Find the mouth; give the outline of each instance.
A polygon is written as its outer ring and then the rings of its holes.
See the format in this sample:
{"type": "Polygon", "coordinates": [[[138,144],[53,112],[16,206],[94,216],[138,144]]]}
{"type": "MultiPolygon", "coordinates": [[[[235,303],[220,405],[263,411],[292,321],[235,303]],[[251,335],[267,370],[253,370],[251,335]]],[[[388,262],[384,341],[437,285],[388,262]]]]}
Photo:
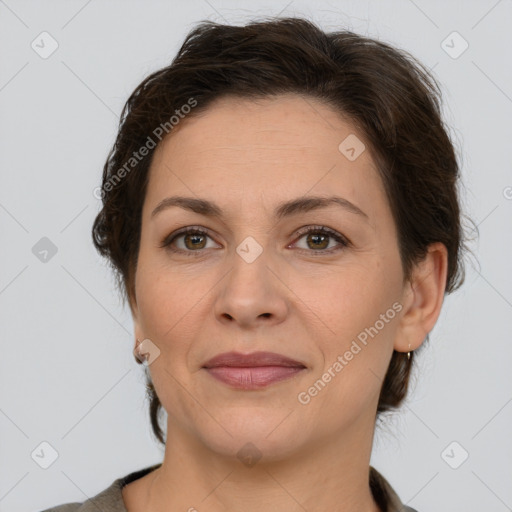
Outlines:
{"type": "Polygon", "coordinates": [[[233,352],[221,354],[209,360],[203,367],[210,376],[234,388],[246,390],[259,389],[290,378],[305,370],[306,366],[302,362],[294,360],[279,354],[268,352],[255,352],[251,354],[244,354],[233,352]]]}

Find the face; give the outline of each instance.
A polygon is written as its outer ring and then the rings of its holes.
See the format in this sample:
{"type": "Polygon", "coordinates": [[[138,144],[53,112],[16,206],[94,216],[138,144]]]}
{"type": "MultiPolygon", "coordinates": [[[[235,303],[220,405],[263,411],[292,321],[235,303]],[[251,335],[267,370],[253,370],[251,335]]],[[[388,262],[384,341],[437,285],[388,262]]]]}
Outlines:
{"type": "Polygon", "coordinates": [[[168,416],[168,431],[183,432],[217,453],[233,454],[250,441],[262,452],[277,458],[331,439],[354,439],[358,432],[373,430],[379,392],[400,328],[401,302],[404,292],[396,229],[382,184],[368,149],[361,151],[365,137],[329,107],[315,99],[292,95],[255,101],[226,98],[217,101],[202,115],[186,119],[156,148],[144,204],[133,308],[136,338],[149,340],[160,351],[148,367],[157,393],[168,416]],[[203,365],[215,355],[232,351],[247,354],[258,351],[273,352],[302,363],[303,367],[286,378],[254,389],[243,389],[215,378],[203,365]],[[172,195],[213,202],[219,213],[176,204],[154,209],[172,195]],[[313,197],[341,199],[321,206],[303,200],[313,197]],[[303,204],[278,210],[282,204],[302,200],[303,204]]]}

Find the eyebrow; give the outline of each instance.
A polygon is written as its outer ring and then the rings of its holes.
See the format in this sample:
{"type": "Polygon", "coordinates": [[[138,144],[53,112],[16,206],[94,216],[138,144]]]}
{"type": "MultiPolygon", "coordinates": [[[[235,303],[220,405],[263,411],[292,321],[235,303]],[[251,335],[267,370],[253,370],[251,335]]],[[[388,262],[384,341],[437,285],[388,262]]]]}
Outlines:
{"type": "MultiPolygon", "coordinates": [[[[369,221],[368,215],[355,205],[346,199],[341,197],[335,196],[324,197],[320,196],[306,196],[281,203],[275,208],[274,216],[278,219],[327,207],[337,205],[349,212],[360,216],[369,221]]],[[[221,208],[213,202],[203,199],[180,196],[173,196],[162,199],[151,214],[152,218],[160,212],[171,207],[176,206],[205,216],[212,217],[222,218],[224,214],[221,208]]]]}

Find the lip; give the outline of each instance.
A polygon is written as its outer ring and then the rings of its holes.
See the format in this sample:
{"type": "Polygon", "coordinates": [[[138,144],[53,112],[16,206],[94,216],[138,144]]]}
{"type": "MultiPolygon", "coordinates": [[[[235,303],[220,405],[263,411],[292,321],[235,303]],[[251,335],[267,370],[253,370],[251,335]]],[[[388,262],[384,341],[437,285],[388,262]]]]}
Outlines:
{"type": "Polygon", "coordinates": [[[235,388],[247,390],[254,389],[260,389],[267,386],[290,378],[307,368],[303,363],[279,354],[270,352],[255,352],[248,354],[244,354],[236,352],[227,352],[216,356],[206,362],[203,367],[211,376],[220,381],[235,388]]]}
{"type": "Polygon", "coordinates": [[[305,367],[304,363],[292,359],[277,353],[260,351],[247,354],[245,354],[238,352],[227,352],[219,354],[206,362],[203,366],[205,368],[212,368],[221,366],[228,367],[239,367],[243,368],[271,366],[292,367],[305,367]]]}

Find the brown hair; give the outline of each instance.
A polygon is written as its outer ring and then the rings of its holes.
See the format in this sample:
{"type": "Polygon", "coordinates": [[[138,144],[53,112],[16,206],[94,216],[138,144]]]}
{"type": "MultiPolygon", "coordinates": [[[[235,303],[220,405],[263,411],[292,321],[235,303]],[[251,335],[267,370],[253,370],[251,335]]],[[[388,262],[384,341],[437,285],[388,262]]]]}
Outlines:
{"type": "MultiPolygon", "coordinates": [[[[139,247],[142,209],[154,147],[129,170],[126,165],[137,152],[165,128],[166,133],[171,131],[169,119],[193,98],[197,105],[186,115],[193,116],[205,111],[212,101],[223,96],[258,98],[291,92],[319,99],[339,113],[359,130],[377,165],[398,231],[400,253],[405,279],[410,277],[413,266],[425,256],[430,243],[442,242],[448,249],[447,294],[457,289],[464,280],[463,251],[464,247],[457,187],[459,176],[459,168],[452,144],[441,118],[440,107],[441,92],[435,79],[425,67],[409,54],[390,45],[346,30],[326,33],[311,22],[300,18],[273,18],[251,22],[244,26],[232,26],[203,21],[190,32],[170,65],[151,74],[133,91],[122,111],[117,138],[103,167],[102,208],[95,220],[92,231],[94,244],[100,254],[108,258],[116,276],[117,285],[125,301],[134,298],[134,279],[139,247]]],[[[396,408],[406,396],[413,357],[394,350],[381,390],[377,414],[396,408]]],[[[165,443],[158,419],[161,404],[149,377],[146,373],[152,429],[157,439],[165,443]]]]}

